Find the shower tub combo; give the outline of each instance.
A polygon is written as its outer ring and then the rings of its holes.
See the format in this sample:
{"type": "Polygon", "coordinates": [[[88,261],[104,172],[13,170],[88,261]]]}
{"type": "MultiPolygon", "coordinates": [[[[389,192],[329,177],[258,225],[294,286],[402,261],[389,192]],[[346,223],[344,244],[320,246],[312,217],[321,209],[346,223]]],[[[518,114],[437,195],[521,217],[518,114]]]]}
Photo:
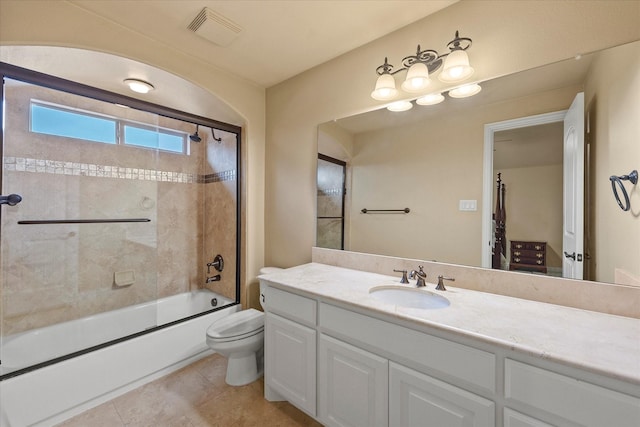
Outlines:
{"type": "Polygon", "coordinates": [[[6,378],[0,384],[0,392],[3,396],[0,421],[1,427],[41,425],[53,425],[123,393],[178,369],[212,353],[205,341],[203,332],[211,323],[239,310],[240,306],[228,298],[205,289],[177,295],[80,319],[25,332],[2,339],[2,373],[6,378]],[[22,366],[30,366],[94,347],[102,347],[11,378],[11,372],[17,372],[22,366]],[[107,346],[103,344],[123,336],[122,331],[127,331],[135,337],[107,346]]]}

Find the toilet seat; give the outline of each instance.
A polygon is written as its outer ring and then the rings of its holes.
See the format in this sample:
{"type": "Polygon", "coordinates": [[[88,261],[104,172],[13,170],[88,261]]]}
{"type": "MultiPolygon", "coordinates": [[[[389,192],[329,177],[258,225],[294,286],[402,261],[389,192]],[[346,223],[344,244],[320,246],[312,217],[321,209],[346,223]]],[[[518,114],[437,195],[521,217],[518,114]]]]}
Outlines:
{"type": "Polygon", "coordinates": [[[255,335],[263,331],[264,327],[264,313],[254,309],[247,309],[229,315],[215,322],[209,326],[206,333],[208,339],[218,342],[235,341],[255,335]]]}

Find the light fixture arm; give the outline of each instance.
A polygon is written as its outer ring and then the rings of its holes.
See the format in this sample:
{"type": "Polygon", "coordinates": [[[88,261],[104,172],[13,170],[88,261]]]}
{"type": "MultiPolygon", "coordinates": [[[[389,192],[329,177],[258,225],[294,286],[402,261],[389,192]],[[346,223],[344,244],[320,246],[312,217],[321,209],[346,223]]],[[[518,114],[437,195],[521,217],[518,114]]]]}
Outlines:
{"type": "Polygon", "coordinates": [[[387,74],[394,75],[402,71],[408,70],[414,63],[424,63],[427,67],[430,74],[437,71],[442,65],[445,58],[452,52],[458,50],[467,50],[471,45],[473,41],[469,38],[459,36],[459,31],[456,31],[454,39],[446,45],[449,51],[440,55],[437,51],[430,49],[421,50],[420,44],[417,47],[416,54],[404,57],[402,61],[402,67],[394,71],[394,66],[388,63],[387,56],[384,63],[376,68],[376,73],[379,75],[387,74]]]}
{"type": "Polygon", "coordinates": [[[472,39],[464,37],[459,37],[459,31],[456,30],[455,37],[452,41],[447,44],[447,46],[451,51],[458,50],[467,50],[472,44],[472,39]]]}
{"type": "Polygon", "coordinates": [[[405,69],[403,68],[398,70],[392,73],[393,67],[394,66],[388,63],[388,59],[389,58],[385,57],[385,63],[376,68],[376,72],[378,75],[389,74],[393,75],[403,70],[405,69]]]}

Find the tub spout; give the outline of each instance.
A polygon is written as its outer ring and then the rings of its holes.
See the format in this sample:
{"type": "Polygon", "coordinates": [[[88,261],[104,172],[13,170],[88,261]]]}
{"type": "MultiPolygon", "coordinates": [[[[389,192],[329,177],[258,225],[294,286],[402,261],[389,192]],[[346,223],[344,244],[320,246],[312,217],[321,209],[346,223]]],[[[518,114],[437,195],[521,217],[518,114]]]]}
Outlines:
{"type": "Polygon", "coordinates": [[[207,277],[206,282],[207,283],[209,283],[219,281],[221,280],[221,276],[222,275],[218,274],[214,276],[207,277]]]}

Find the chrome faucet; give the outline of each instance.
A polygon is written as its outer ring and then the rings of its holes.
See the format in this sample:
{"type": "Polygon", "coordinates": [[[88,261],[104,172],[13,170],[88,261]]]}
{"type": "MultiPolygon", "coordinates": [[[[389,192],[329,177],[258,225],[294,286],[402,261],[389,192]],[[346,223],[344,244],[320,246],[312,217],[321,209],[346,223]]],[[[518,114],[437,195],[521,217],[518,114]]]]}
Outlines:
{"type": "Polygon", "coordinates": [[[425,280],[427,276],[425,272],[423,270],[423,266],[419,266],[419,271],[413,270],[410,273],[409,278],[412,279],[417,278],[417,282],[416,287],[424,287],[426,286],[426,282],[425,280]]]}

